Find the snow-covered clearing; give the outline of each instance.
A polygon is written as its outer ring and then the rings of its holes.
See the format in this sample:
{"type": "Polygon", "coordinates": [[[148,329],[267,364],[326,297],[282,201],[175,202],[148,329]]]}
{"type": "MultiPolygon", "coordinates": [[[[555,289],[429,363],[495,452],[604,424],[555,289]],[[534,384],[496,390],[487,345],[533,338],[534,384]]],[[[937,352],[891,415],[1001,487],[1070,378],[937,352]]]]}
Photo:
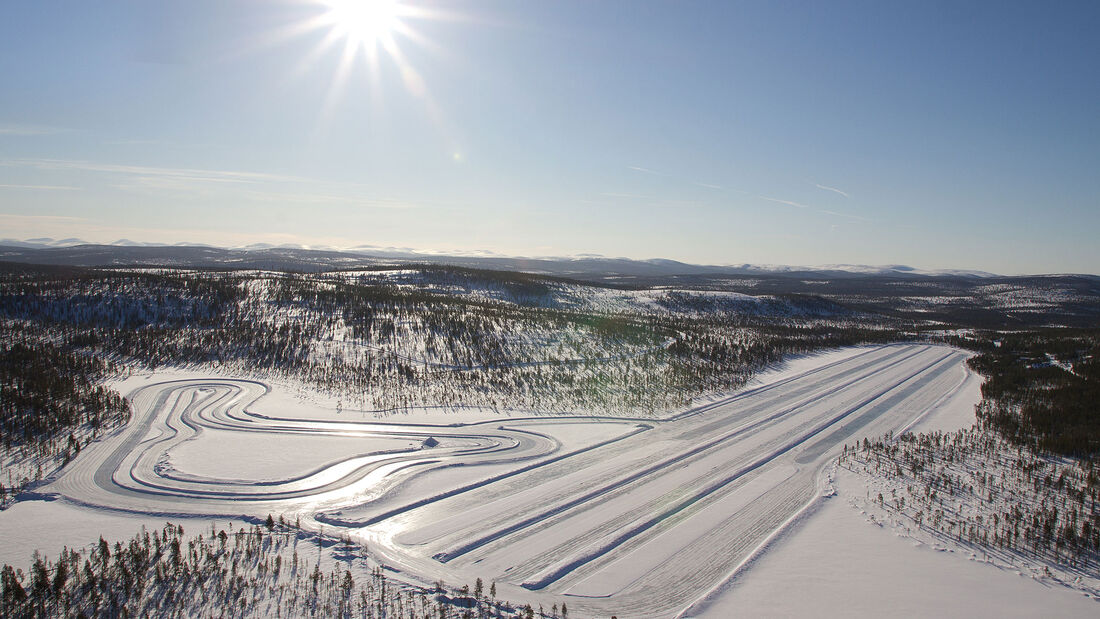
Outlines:
{"type": "Polygon", "coordinates": [[[764,553],[739,579],[685,616],[712,618],[755,617],[1095,617],[1100,610],[1096,601],[1067,588],[1033,579],[916,542],[868,520],[866,515],[850,507],[843,498],[828,499],[808,518],[764,553]]]}
{"type": "MultiPolygon", "coordinates": [[[[37,489],[40,495],[61,500],[26,502],[3,514],[1,543],[14,536],[36,539],[45,534],[26,521],[38,517],[56,527],[86,518],[111,531],[164,520],[164,515],[202,519],[265,518],[268,513],[301,520],[304,527],[365,542],[373,559],[389,567],[397,578],[413,583],[495,581],[501,596],[547,606],[567,600],[571,616],[669,617],[688,609],[714,612],[757,602],[751,615],[769,613],[761,586],[801,589],[806,583],[790,581],[804,570],[833,571],[837,565],[825,550],[835,520],[846,514],[854,530],[846,561],[886,561],[877,533],[837,500],[822,500],[822,471],[847,442],[911,427],[958,427],[971,421],[976,382],[963,363],[967,354],[944,346],[906,344],[855,348],[797,359],[768,371],[738,394],[703,403],[665,419],[609,417],[529,417],[470,410],[459,418],[408,414],[379,421],[343,409],[326,399],[314,403],[259,382],[184,373],[129,378],[119,388],[128,388],[136,413],[127,428],[87,448],[56,480],[37,489]],[[792,561],[815,560],[817,564],[790,566],[792,561]]],[[[808,614],[862,614],[847,596],[821,595],[808,614]]],[[[978,568],[944,552],[927,557],[927,569],[950,572],[955,563],[978,568]]],[[[917,567],[873,571],[888,591],[917,567]]],[[[1077,607],[1057,605],[1064,591],[1049,602],[1073,615],[1077,607]]],[[[82,527],[69,544],[90,542],[82,527]]],[[[934,614],[938,607],[930,603],[911,614],[934,614]]]]}
{"type": "MultiPolygon", "coordinates": [[[[153,529],[164,525],[166,517],[146,514],[127,514],[86,508],[63,501],[24,500],[0,512],[0,564],[9,564],[26,572],[33,561],[32,557],[35,550],[45,557],[54,558],[63,548],[80,549],[95,543],[101,536],[110,542],[131,538],[142,526],[153,529]]],[[[211,520],[183,519],[172,517],[173,522],[181,523],[185,528],[204,527],[209,528],[211,520]]]]}

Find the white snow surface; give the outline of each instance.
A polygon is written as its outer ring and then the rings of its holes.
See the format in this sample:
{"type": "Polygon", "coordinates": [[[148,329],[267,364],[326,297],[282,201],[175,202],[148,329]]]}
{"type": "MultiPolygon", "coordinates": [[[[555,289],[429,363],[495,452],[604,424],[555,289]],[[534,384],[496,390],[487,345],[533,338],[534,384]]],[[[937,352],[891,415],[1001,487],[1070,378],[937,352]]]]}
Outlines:
{"type": "Polygon", "coordinates": [[[177,515],[130,514],[85,508],[58,500],[51,501],[31,500],[18,502],[0,513],[0,564],[8,564],[27,572],[33,561],[33,553],[37,550],[44,558],[55,559],[63,548],[77,549],[92,546],[101,536],[110,542],[129,539],[144,526],[150,530],[161,527],[169,520],[188,528],[210,527],[211,519],[182,518],[177,515]]]}
{"type": "Polygon", "coordinates": [[[865,522],[834,494],[823,472],[845,443],[890,431],[958,427],[972,422],[977,380],[965,367],[966,353],[940,345],[902,344],[847,349],[797,358],[764,372],[741,392],[702,403],[664,420],[611,417],[529,417],[471,410],[461,414],[409,414],[380,420],[340,408],[332,399],[254,381],[180,371],[133,377],[115,384],[131,398],[136,415],[127,427],[86,448],[55,480],[35,490],[50,501],[23,501],[0,515],[2,559],[16,563],[37,542],[44,552],[95,541],[98,529],[123,539],[137,528],[189,517],[194,522],[283,514],[308,528],[368,543],[372,557],[411,583],[496,581],[500,597],[547,606],[567,600],[571,616],[670,617],[683,613],[827,616],[877,614],[934,615],[1011,614],[1031,608],[1066,617],[1099,607],[1064,587],[1030,586],[1034,606],[1016,604],[1003,583],[972,593],[961,583],[1015,576],[952,554],[923,551],[865,522]],[[854,590],[867,587],[878,604],[853,604],[854,590]],[[956,571],[941,596],[928,588],[956,571]]]}
{"type": "Polygon", "coordinates": [[[765,553],[739,580],[685,616],[709,618],[754,617],[1093,617],[1100,613],[1100,604],[1071,589],[1043,582],[960,555],[914,542],[872,521],[848,505],[841,497],[825,501],[813,514],[765,553]]]}

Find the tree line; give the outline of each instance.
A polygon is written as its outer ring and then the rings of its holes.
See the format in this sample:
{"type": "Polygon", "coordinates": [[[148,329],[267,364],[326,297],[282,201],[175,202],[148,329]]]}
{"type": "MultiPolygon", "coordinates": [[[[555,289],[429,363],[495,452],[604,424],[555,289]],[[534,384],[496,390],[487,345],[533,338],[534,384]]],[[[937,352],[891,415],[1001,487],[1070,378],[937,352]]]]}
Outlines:
{"type": "Polygon", "coordinates": [[[65,464],[79,453],[80,449],[99,435],[125,423],[130,417],[130,405],[117,393],[102,386],[100,381],[117,369],[112,364],[98,357],[28,335],[27,330],[0,323],[0,445],[6,470],[0,483],[0,504],[27,485],[65,464]]]}
{"type": "Polygon", "coordinates": [[[971,367],[987,378],[982,387],[983,402],[977,414],[981,423],[999,432],[1013,443],[1030,446],[1042,451],[1078,458],[1093,458],[1100,454],[1100,330],[1043,329],[1025,332],[998,334],[995,338],[996,345],[989,345],[969,361],[971,367]]]}
{"type": "MultiPolygon", "coordinates": [[[[321,538],[301,531],[296,525],[269,516],[265,522],[228,528],[187,535],[183,526],[170,523],[150,532],[144,528],[129,540],[112,544],[102,538],[82,549],[63,549],[53,561],[36,554],[28,574],[8,564],[0,568],[0,615],[17,619],[47,617],[329,617],[373,619],[505,619],[534,618],[537,612],[529,605],[520,606],[498,598],[495,582],[486,587],[479,577],[472,587],[448,588],[441,581],[433,588],[418,587],[390,580],[384,567],[373,563],[349,539],[341,540],[335,552],[325,556],[321,538]]],[[[564,602],[550,613],[539,610],[540,618],[568,619],[568,608],[564,602]]]]}

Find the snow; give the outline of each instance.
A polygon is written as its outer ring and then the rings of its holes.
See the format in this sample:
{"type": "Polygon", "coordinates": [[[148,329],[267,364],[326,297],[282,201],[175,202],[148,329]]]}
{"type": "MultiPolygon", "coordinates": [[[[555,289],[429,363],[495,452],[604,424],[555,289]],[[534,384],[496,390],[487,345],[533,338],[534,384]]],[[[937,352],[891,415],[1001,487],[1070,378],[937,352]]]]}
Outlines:
{"type": "MultiPolygon", "coordinates": [[[[865,478],[843,471],[829,473],[826,491],[756,557],[683,613],[683,617],[724,617],[735,616],[772,617],[806,616],[825,617],[876,617],[884,615],[923,617],[1034,617],[1039,616],[1094,617],[1100,610],[1097,599],[1041,576],[1030,576],[1010,567],[982,560],[965,550],[923,543],[884,523],[885,518],[867,513],[865,478]]],[[[946,375],[954,385],[908,427],[912,432],[952,431],[974,425],[974,406],[981,400],[980,377],[961,364],[946,375]]]]}
{"type": "Polygon", "coordinates": [[[875,346],[855,346],[828,350],[798,355],[788,355],[784,361],[768,367],[757,373],[745,386],[742,390],[748,390],[758,386],[772,384],[825,365],[845,360],[875,349],[875,346]]]}
{"type": "Polygon", "coordinates": [[[420,443],[411,440],[374,437],[306,436],[292,434],[260,433],[205,429],[200,440],[186,441],[168,451],[168,460],[175,471],[201,477],[216,478],[226,475],[224,463],[226,457],[231,455],[234,463],[231,475],[239,479],[266,481],[298,475],[333,464],[356,455],[416,449],[420,443]]]}
{"type": "Polygon", "coordinates": [[[785,536],[727,589],[684,615],[689,617],[722,618],[735,616],[756,617],[1095,617],[1100,611],[1100,604],[1070,589],[1041,582],[951,553],[938,551],[895,534],[887,528],[872,523],[840,498],[829,499],[796,529],[785,536]]]}
{"type": "Polygon", "coordinates": [[[160,515],[131,514],[86,508],[59,500],[19,501],[11,507],[0,512],[0,554],[0,564],[8,564],[26,571],[33,561],[33,554],[36,550],[45,557],[55,558],[63,548],[81,548],[97,542],[100,536],[111,542],[130,538],[143,526],[150,530],[161,527],[168,519],[187,528],[210,527],[211,519],[183,519],[176,515],[160,515]]]}
{"type": "MultiPolygon", "coordinates": [[[[890,431],[948,429],[970,425],[979,381],[965,366],[966,353],[946,346],[904,344],[852,348],[798,357],[764,371],[740,392],[710,399],[667,419],[505,415],[474,409],[451,412],[416,410],[381,420],[337,406],[338,400],[292,386],[179,370],[131,376],[114,383],[134,402],[135,418],[127,428],[87,448],[57,479],[36,491],[62,500],[21,502],[0,515],[0,560],[27,566],[33,546],[53,555],[64,545],[83,545],[105,536],[126,538],[142,525],[150,527],[191,515],[193,523],[281,514],[302,518],[303,527],[366,542],[374,559],[394,568],[409,582],[493,580],[510,598],[547,606],[566,598],[573,616],[670,617],[690,606],[689,616],[849,615],[888,614],[915,615],[1083,615],[1100,607],[1067,588],[1054,587],[947,552],[931,552],[868,522],[843,499],[822,498],[833,493],[820,475],[845,442],[890,431]],[[428,436],[440,443],[425,449],[428,436]]],[[[842,497],[865,492],[839,484],[842,497]]]]}
{"type": "Polygon", "coordinates": [[[908,428],[911,432],[918,433],[941,431],[948,432],[972,427],[976,421],[975,407],[981,399],[981,389],[982,377],[963,365],[953,373],[959,382],[953,391],[947,393],[946,397],[908,428]]]}

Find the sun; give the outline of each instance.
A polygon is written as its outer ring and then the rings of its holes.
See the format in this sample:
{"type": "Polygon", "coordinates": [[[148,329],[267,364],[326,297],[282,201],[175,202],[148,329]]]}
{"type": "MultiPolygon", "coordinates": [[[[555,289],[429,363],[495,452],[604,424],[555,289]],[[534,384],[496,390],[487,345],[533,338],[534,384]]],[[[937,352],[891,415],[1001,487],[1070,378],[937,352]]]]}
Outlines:
{"type": "Polygon", "coordinates": [[[400,85],[409,95],[422,102],[431,120],[446,133],[443,111],[432,97],[427,81],[414,64],[414,60],[423,60],[426,56],[446,58],[445,50],[416,28],[419,22],[442,21],[466,22],[470,19],[459,12],[424,5],[423,0],[287,0],[291,3],[307,7],[308,13],[296,12],[291,20],[270,36],[273,43],[303,36],[313,37],[317,44],[300,58],[293,70],[294,74],[301,75],[322,66],[332,66],[333,74],[319,117],[319,124],[324,125],[329,121],[348,84],[362,76],[367,77],[366,89],[360,88],[355,91],[356,97],[365,95],[372,109],[381,108],[383,99],[391,86],[400,85]],[[408,55],[404,48],[413,47],[424,53],[408,55]],[[365,60],[364,71],[357,70],[365,60]]]}
{"type": "Polygon", "coordinates": [[[398,0],[324,0],[323,4],[327,9],[321,19],[331,27],[333,34],[344,39],[351,45],[364,48],[369,52],[379,46],[385,47],[391,44],[393,33],[402,27],[401,19],[406,12],[406,7],[398,0]]]}

